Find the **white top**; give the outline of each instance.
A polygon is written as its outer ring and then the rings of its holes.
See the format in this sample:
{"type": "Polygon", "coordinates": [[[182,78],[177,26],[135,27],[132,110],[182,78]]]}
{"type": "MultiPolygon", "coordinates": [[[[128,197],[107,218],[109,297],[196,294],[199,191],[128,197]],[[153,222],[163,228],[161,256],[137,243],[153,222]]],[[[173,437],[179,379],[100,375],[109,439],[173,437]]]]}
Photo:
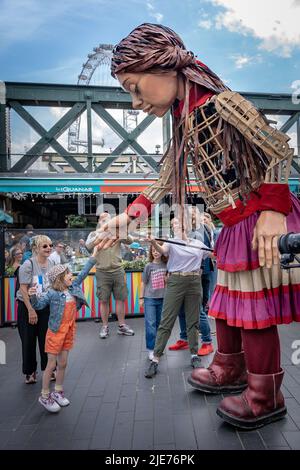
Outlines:
{"type": "MultiPolygon", "coordinates": [[[[170,273],[178,271],[183,272],[193,272],[191,271],[199,272],[201,266],[202,260],[208,256],[208,252],[197,248],[193,248],[188,246],[181,246],[169,243],[164,243],[164,249],[167,249],[169,258],[168,257],[167,270],[170,273]]],[[[175,238],[171,240],[187,243],[201,247],[206,248],[206,245],[202,242],[198,240],[188,240],[188,242],[183,242],[183,240],[179,238],[175,238]]]]}
{"type": "Polygon", "coordinates": [[[66,302],[70,302],[75,301],[75,297],[71,295],[69,291],[67,290],[65,290],[64,293],[66,296],[66,302]]]}
{"type": "MultiPolygon", "coordinates": [[[[34,255],[32,258],[27,260],[20,266],[18,275],[20,284],[26,284],[31,286],[36,283],[37,287],[38,293],[45,292],[49,289],[50,286],[48,278],[47,273],[55,264],[48,258],[46,267],[41,267],[34,255]]],[[[17,291],[16,298],[19,300],[23,301],[21,290],[20,289],[17,291]]]]}

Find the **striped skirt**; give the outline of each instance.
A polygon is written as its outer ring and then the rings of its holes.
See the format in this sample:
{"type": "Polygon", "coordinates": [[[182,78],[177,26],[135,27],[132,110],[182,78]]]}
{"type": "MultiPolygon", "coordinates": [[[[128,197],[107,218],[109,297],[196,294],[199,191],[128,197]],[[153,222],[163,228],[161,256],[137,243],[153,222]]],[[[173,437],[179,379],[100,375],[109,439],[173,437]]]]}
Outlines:
{"type": "MultiPolygon", "coordinates": [[[[218,275],[217,283],[214,293],[210,302],[209,315],[226,321],[228,325],[250,329],[260,329],[280,324],[287,324],[293,321],[300,321],[300,268],[281,270],[279,265],[274,265],[269,269],[259,267],[258,252],[251,249],[251,242],[255,225],[260,213],[255,213],[244,220],[231,227],[224,227],[221,232],[216,244],[218,275]]],[[[287,218],[287,224],[288,232],[300,232],[300,202],[292,194],[293,210],[287,218]]]]}

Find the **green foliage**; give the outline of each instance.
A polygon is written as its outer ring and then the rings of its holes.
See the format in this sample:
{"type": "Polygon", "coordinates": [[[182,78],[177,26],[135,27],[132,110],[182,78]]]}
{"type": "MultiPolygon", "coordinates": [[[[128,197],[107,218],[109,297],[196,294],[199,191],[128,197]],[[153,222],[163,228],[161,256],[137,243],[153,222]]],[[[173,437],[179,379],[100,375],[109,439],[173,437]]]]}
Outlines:
{"type": "Polygon", "coordinates": [[[68,215],[67,218],[68,228],[82,228],[86,227],[86,224],[87,222],[85,217],[80,215],[70,214],[72,215],[68,215]]]}
{"type": "Polygon", "coordinates": [[[139,260],[127,261],[122,261],[122,265],[125,271],[143,271],[144,268],[148,261],[147,259],[137,259],[139,260]]]}
{"type": "Polygon", "coordinates": [[[15,268],[12,266],[6,266],[5,271],[5,275],[11,277],[13,277],[15,272],[15,268]]]}

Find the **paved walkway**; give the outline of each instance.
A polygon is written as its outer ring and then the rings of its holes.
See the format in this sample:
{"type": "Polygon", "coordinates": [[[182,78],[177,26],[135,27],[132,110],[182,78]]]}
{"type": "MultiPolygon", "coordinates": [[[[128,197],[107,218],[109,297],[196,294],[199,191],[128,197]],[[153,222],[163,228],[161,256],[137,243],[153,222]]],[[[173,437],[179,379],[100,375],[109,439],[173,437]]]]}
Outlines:
{"type": "MultiPolygon", "coordinates": [[[[285,419],[256,431],[238,432],[218,418],[216,411],[220,396],[205,395],[192,389],[187,383],[186,379],[190,372],[189,351],[172,352],[167,350],[159,367],[159,372],[153,380],[144,378],[144,370],[147,363],[144,341],[143,318],[136,318],[127,320],[136,332],[135,337],[121,337],[116,334],[117,323],[110,323],[111,335],[106,341],[98,338],[99,325],[91,321],[78,323],[77,343],[71,354],[65,382],[66,395],[71,398],[71,405],[56,415],[50,415],[37,402],[41,386],[41,374],[36,385],[24,385],[21,373],[21,348],[17,329],[0,328],[0,338],[7,343],[7,366],[0,365],[0,449],[148,449],[178,450],[199,449],[300,449],[300,365],[295,366],[291,364],[292,342],[296,339],[300,340],[300,324],[294,324],[280,328],[283,364],[286,371],[283,390],[289,414],[285,419]]],[[[209,365],[209,358],[203,358],[203,366],[209,365]]],[[[177,327],[170,341],[176,340],[177,327]]]]}

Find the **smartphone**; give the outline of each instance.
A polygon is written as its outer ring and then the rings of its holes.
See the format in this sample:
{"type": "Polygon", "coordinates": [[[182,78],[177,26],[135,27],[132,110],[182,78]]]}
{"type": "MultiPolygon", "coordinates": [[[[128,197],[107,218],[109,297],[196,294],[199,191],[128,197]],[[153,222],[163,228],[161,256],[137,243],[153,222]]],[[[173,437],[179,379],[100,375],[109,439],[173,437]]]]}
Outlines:
{"type": "Polygon", "coordinates": [[[39,296],[42,294],[43,290],[43,279],[42,275],[37,275],[33,276],[33,284],[37,285],[36,286],[37,291],[36,295],[39,296]]]}

